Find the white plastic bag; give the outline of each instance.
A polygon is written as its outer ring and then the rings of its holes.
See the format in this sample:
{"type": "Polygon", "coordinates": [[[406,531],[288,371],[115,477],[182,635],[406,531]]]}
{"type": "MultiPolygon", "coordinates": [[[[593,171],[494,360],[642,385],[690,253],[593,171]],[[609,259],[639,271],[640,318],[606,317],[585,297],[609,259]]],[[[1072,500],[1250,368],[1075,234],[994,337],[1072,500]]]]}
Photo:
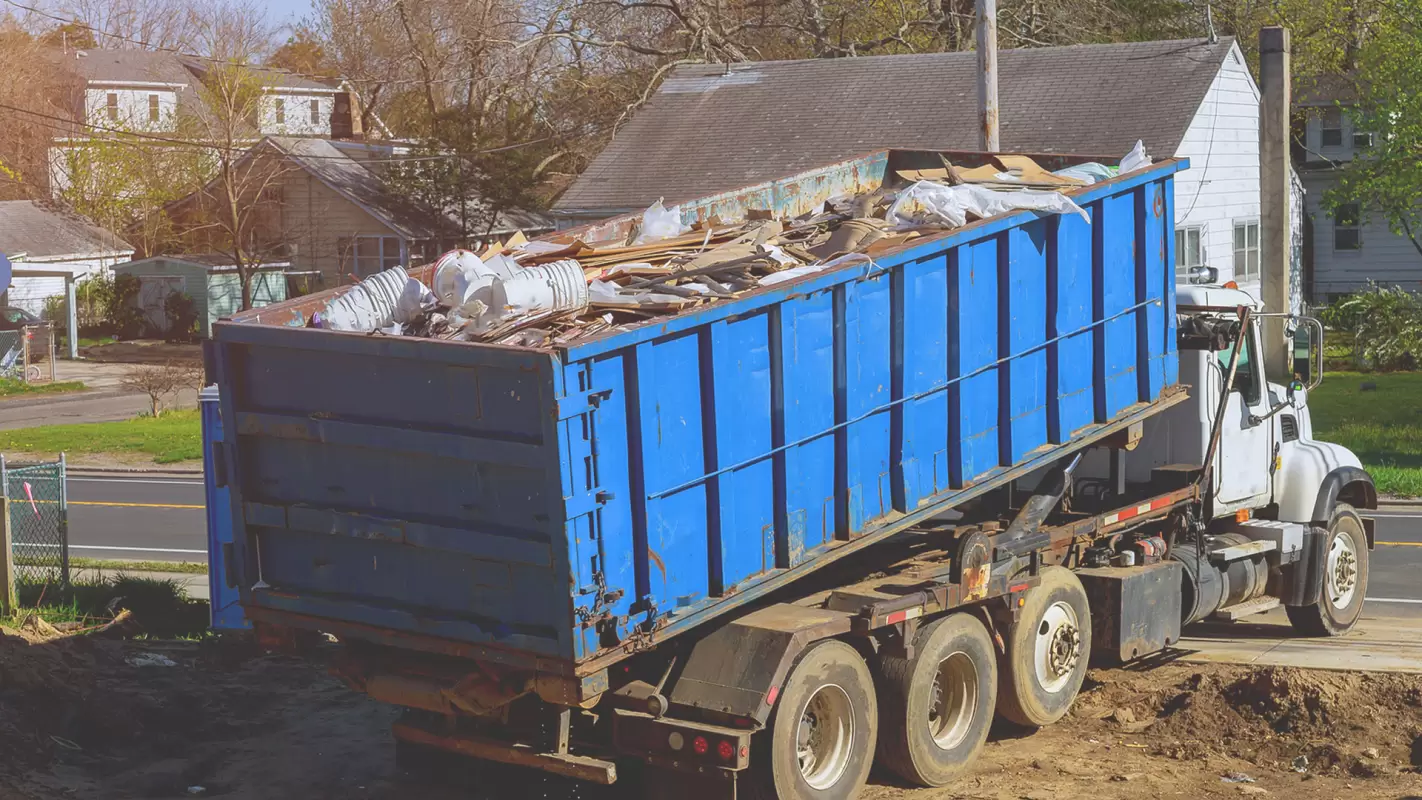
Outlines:
{"type": "Polygon", "coordinates": [[[1142,140],[1137,140],[1133,148],[1121,161],[1119,165],[1119,173],[1124,174],[1152,165],[1152,160],[1146,153],[1142,140]]]}
{"type": "Polygon", "coordinates": [[[887,220],[900,229],[945,222],[954,227],[966,225],[970,213],[980,218],[986,218],[1022,209],[1059,214],[1076,213],[1089,222],[1089,217],[1084,210],[1068,197],[1056,191],[1017,190],[1008,192],[999,192],[974,184],[949,186],[929,181],[919,181],[900,193],[887,215],[887,220]]]}
{"type": "Polygon", "coordinates": [[[654,242],[678,236],[690,230],[690,226],[684,226],[681,221],[680,206],[674,206],[670,209],[665,209],[660,198],[644,212],[641,231],[633,244],[638,245],[654,242]]]}
{"type": "Polygon", "coordinates": [[[1117,168],[1094,162],[1089,162],[1056,171],[1052,174],[1062,177],[1077,179],[1088,185],[1093,184],[1114,178],[1117,173],[1117,168]]]}

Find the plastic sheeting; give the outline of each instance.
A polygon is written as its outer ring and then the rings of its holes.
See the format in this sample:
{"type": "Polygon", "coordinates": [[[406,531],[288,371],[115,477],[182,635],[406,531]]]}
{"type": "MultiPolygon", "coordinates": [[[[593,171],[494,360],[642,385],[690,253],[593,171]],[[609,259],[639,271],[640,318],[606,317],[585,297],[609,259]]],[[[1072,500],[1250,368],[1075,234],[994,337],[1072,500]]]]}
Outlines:
{"type": "Polygon", "coordinates": [[[899,229],[916,227],[927,224],[947,224],[953,227],[965,225],[970,214],[977,218],[987,218],[1023,209],[1056,214],[1076,213],[1089,222],[1089,217],[1083,209],[1069,198],[1059,192],[1023,190],[1001,192],[971,184],[951,186],[929,181],[919,181],[900,193],[887,214],[888,221],[899,229]]]}

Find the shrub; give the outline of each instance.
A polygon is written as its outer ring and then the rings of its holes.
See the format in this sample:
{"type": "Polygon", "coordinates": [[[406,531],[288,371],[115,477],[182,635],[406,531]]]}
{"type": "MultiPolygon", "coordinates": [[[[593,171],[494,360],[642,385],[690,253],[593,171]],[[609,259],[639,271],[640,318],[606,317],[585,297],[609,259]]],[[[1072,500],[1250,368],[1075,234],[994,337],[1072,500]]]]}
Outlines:
{"type": "Polygon", "coordinates": [[[138,304],[141,283],[136,276],[122,274],[114,277],[112,281],[112,291],[107,303],[105,322],[120,339],[132,339],[141,336],[146,324],[144,315],[138,304]]]}
{"type": "Polygon", "coordinates": [[[1373,284],[1340,300],[1321,310],[1319,318],[1329,329],[1351,342],[1351,357],[1356,367],[1364,369],[1393,370],[1414,368],[1422,351],[1422,303],[1416,295],[1397,287],[1384,287],[1373,284]]]}
{"type": "Polygon", "coordinates": [[[195,302],[188,294],[180,292],[174,292],[165,297],[164,308],[168,323],[168,340],[176,342],[190,342],[196,340],[198,335],[198,314],[195,302]]]}

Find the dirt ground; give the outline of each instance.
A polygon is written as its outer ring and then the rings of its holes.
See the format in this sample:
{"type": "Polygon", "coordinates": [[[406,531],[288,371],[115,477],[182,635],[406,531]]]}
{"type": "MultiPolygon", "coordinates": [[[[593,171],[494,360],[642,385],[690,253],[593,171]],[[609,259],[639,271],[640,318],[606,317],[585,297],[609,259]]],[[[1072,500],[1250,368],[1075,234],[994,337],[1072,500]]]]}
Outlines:
{"type": "MultiPolygon", "coordinates": [[[[539,774],[500,769],[434,778],[399,773],[388,731],[396,713],[344,688],[319,663],[259,654],[246,641],[154,642],[76,638],[38,642],[6,632],[0,643],[0,798],[176,798],[183,797],[404,799],[637,797],[636,787],[623,784],[601,793],[539,774]]],[[[1071,717],[1035,734],[996,731],[976,769],[955,786],[935,790],[909,789],[877,771],[862,796],[868,800],[1113,798],[1274,796],[1300,800],[1347,798],[1422,799],[1422,677],[1166,663],[1147,669],[1093,671],[1071,717]]]]}

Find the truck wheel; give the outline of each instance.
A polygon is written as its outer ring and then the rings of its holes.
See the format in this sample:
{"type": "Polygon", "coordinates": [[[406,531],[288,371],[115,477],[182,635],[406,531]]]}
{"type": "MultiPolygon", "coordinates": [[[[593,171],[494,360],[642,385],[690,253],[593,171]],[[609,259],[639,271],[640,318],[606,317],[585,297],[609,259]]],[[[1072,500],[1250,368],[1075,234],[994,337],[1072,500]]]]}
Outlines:
{"type": "Polygon", "coordinates": [[[1000,676],[998,711],[1005,718],[1022,726],[1041,727],[1061,719],[1068,711],[1084,680],[1091,644],[1091,621],[1086,593],[1076,575],[1066,568],[1052,566],[1041,569],[1039,585],[1028,591],[1017,622],[1010,626],[1000,676]]]}
{"type": "Polygon", "coordinates": [[[992,722],[997,693],[997,663],[992,641],[983,623],[971,614],[957,613],[938,620],[920,630],[913,641],[914,658],[885,656],[881,659],[880,702],[882,717],[879,739],[879,754],[884,765],[906,780],[928,787],[944,786],[956,777],[976,758],[983,746],[992,722]]]}
{"type": "Polygon", "coordinates": [[[845,800],[856,797],[866,781],[873,759],[878,718],[873,682],[866,662],[854,648],[838,640],[826,640],[809,648],[786,679],[770,724],[751,761],[750,797],[767,800],[845,800]]]}
{"type": "Polygon", "coordinates": [[[1329,523],[1320,597],[1316,603],[1305,606],[1286,606],[1286,612],[1295,631],[1302,635],[1319,637],[1343,635],[1355,625],[1362,612],[1368,577],[1368,553],[1366,537],[1362,519],[1351,505],[1338,503],[1329,523]]]}

